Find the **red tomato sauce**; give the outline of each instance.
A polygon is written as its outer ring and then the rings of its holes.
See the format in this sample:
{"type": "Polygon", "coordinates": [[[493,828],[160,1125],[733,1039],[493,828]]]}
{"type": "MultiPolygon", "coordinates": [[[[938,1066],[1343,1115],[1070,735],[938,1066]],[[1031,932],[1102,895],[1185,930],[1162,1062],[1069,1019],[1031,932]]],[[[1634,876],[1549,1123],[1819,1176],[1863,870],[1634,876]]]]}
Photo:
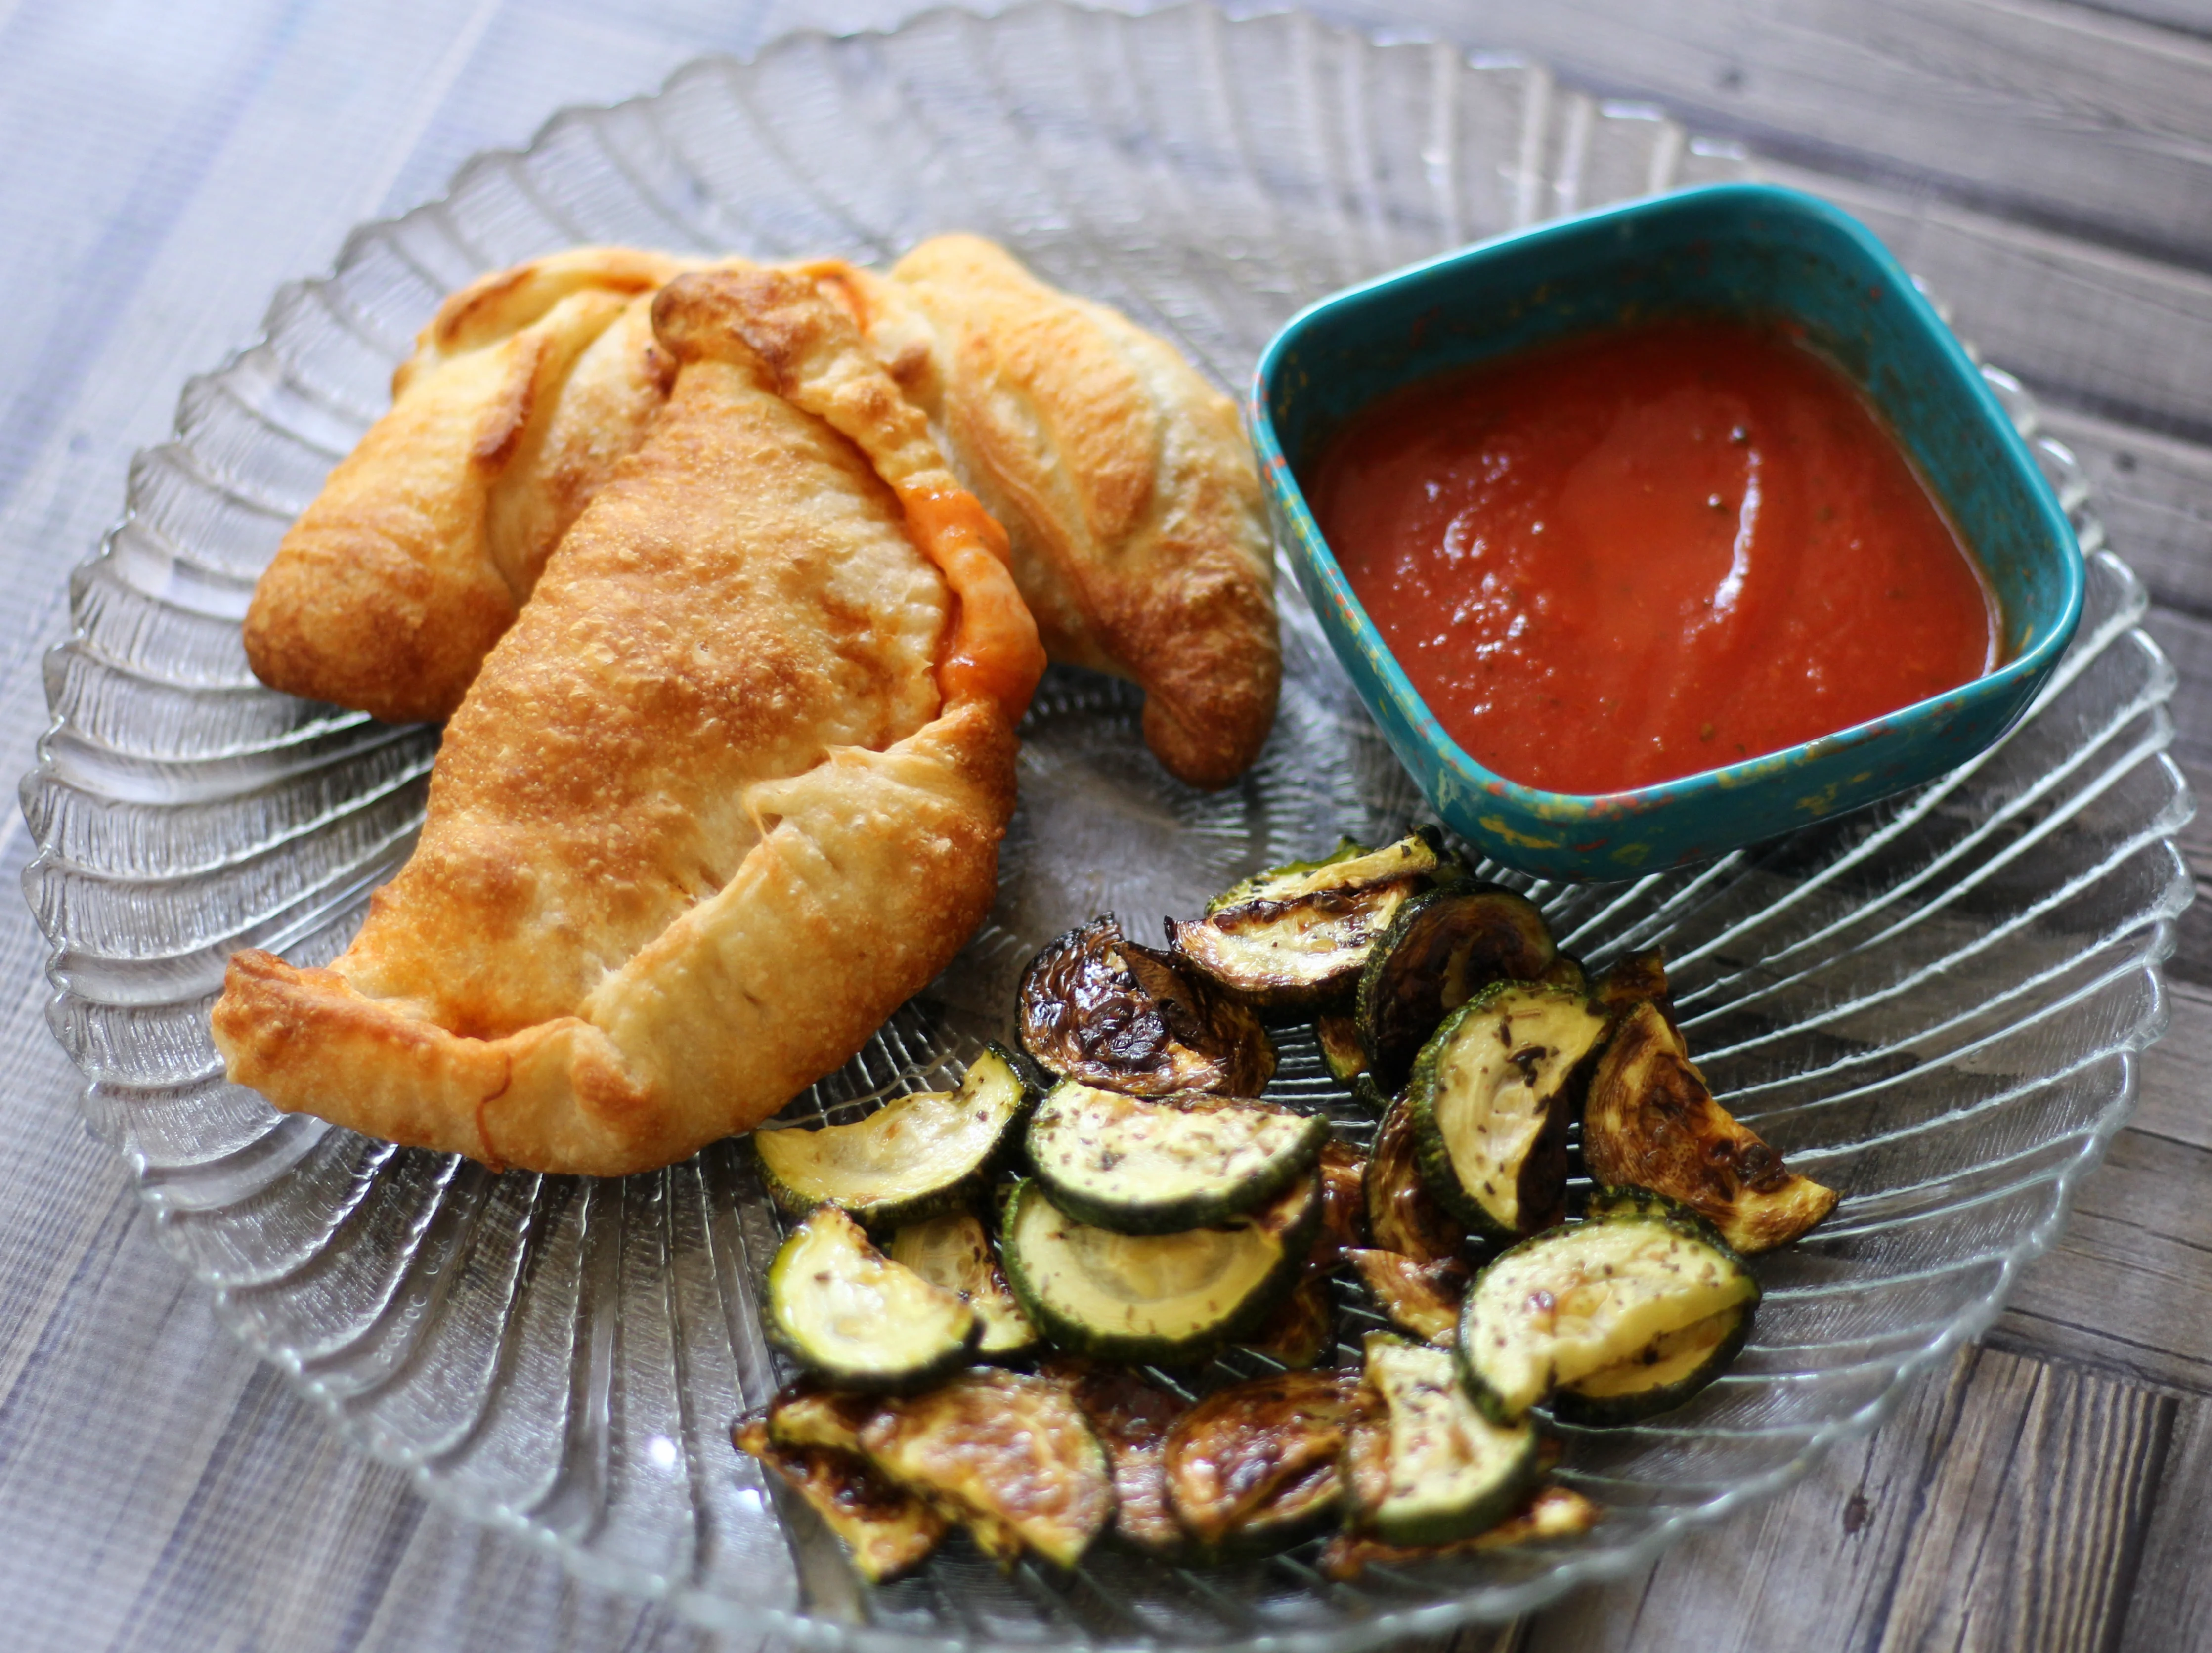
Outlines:
{"type": "Polygon", "coordinates": [[[1841,373],[1781,334],[1730,322],[1681,322],[1611,331],[1413,384],[1361,413],[1321,456],[1309,488],[1322,532],[1395,657],[1443,726],[1473,758],[1510,781],[1577,794],[1623,790],[1704,771],[1843,729],[1972,680],[1995,664],[1999,615],[1984,577],[1896,441],[1841,373]]]}

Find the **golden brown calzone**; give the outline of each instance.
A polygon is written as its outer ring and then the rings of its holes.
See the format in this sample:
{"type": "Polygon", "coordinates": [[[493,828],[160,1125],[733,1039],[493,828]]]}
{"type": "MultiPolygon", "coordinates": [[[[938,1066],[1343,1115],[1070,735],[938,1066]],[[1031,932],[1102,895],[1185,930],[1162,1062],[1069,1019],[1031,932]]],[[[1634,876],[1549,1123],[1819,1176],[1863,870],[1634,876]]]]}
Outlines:
{"type": "Polygon", "coordinates": [[[1053,658],[1131,678],[1146,691],[1143,727],[1149,747],[1171,773],[1201,787],[1224,786],[1254,762],[1273,724],[1281,669],[1269,546],[1256,468],[1233,405],[1167,344],[1110,309],[1039,283],[1001,247],[974,235],[952,234],[921,243],[884,277],[842,271],[871,340],[928,411],[955,468],[1010,534],[1017,579],[1053,658]]]}
{"type": "Polygon", "coordinates": [[[402,721],[451,715],[492,646],[513,622],[550,553],[619,459],[634,449],[667,395],[674,362],[655,343],[649,314],[653,294],[688,264],[665,254],[585,246],[485,277],[449,296],[393,378],[394,400],[289,532],[258,585],[245,624],[246,652],[258,676],[274,688],[402,721]]]}
{"type": "MultiPolygon", "coordinates": [[[[932,416],[954,467],[1010,531],[1018,583],[1054,658],[1130,678],[1146,689],[1147,742],[1173,774],[1200,786],[1222,786],[1250,764],[1271,726],[1279,674],[1270,558],[1256,472],[1232,407],[1167,345],[1109,310],[1036,283],[1004,250],[972,236],[945,236],[916,247],[886,279],[832,260],[798,267],[838,295],[932,416]]],[[[248,658],[271,686],[398,719],[447,716],[531,588],[547,552],[619,455],[637,443],[666,389],[666,357],[654,350],[642,301],[606,325],[605,295],[649,274],[656,255],[586,248],[484,278],[451,298],[397,380],[398,400],[292,532],[257,592],[247,624],[248,658]]]]}
{"type": "Polygon", "coordinates": [[[1014,805],[1014,729],[1044,662],[1033,623],[1006,569],[1004,535],[947,471],[919,411],[863,346],[848,316],[805,280],[769,270],[686,274],[659,294],[651,319],[678,368],[665,411],[577,519],[447,726],[418,848],[330,969],[301,969],[258,951],[234,957],[212,1024],[231,1077],[275,1101],[386,1139],[548,1171],[616,1175],[663,1164],[759,1121],[852,1054],[891,1011],[945,965],[992,903],[998,844],[1014,805]]]}

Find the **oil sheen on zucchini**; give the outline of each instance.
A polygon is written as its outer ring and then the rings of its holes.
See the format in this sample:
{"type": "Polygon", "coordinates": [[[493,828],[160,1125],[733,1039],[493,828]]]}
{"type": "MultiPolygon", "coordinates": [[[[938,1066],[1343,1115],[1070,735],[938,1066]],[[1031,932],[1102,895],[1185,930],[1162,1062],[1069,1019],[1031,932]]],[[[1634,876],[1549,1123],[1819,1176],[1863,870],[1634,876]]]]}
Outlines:
{"type": "Polygon", "coordinates": [[[1402,1100],[1389,1106],[1377,1129],[1365,1174],[1364,1187],[1367,1224],[1374,1245],[1424,1263],[1459,1256],[1466,1237],[1462,1227],[1435,1200],[1419,1170],[1415,1122],[1411,1108],[1402,1100]]]}
{"type": "Polygon", "coordinates": [[[958,1211],[901,1227],[885,1249],[891,1260],[915,1271],[931,1283],[963,1296],[981,1321],[983,1328],[975,1352],[987,1358],[1011,1355],[1029,1349],[1038,1337],[1004,1279],[983,1225],[971,1212],[958,1211]]]}
{"type": "Polygon", "coordinates": [[[1430,891],[1405,902],[1389,929],[1372,948],[1355,994],[1355,1017],[1370,1071],[1387,1093],[1402,1085],[1417,1054],[1447,1015],[1495,981],[1539,981],[1553,963],[1557,950],[1540,911],[1522,896],[1493,886],[1465,883],[1430,891]]]}
{"type": "Polygon", "coordinates": [[[741,1419],[732,1430],[733,1444],[771,1469],[814,1510],[850,1553],[855,1569],[871,1583],[887,1582],[911,1570],[932,1553],[947,1528],[945,1518],[926,1503],[881,1477],[866,1459],[854,1453],[817,1447],[787,1447],[773,1443],[766,1420],[757,1415],[741,1419]]]}
{"type": "Polygon", "coordinates": [[[1258,1328],[1297,1281],[1322,1207],[1316,1179],[1308,1176],[1264,1206],[1224,1223],[1167,1235],[1129,1236],[1083,1224],[1060,1211],[1036,1182],[1020,1182],[1006,1201],[1000,1251],[1010,1284],[1030,1318],[1053,1343],[1073,1353],[1143,1363],[1182,1364],[1202,1360],[1220,1346],[1258,1328]]]}
{"type": "Polygon", "coordinates": [[[1455,1347],[1460,1312],[1472,1272],[1456,1257],[1424,1263],[1389,1250],[1352,1248],[1343,1254],[1386,1317],[1397,1328],[1435,1346],[1449,1349],[1455,1347]]]}
{"type": "Polygon", "coordinates": [[[791,1216],[802,1216],[823,1201],[837,1205],[878,1231],[960,1207],[982,1190],[994,1160],[1024,1109],[1028,1091],[1007,1054],[993,1045],[975,1060],[957,1092],[902,1096],[855,1123],[805,1130],[792,1128],[757,1132],[751,1139],[769,1192],[780,1207],[791,1216]]]}
{"type": "Polygon", "coordinates": [[[817,1208],[787,1237],[768,1271],[766,1329],[779,1344],[810,1369],[840,1387],[880,1391],[917,1387],[965,1364],[981,1334],[981,1322],[964,1299],[884,1256],[848,1215],[833,1205],[817,1208]]]}
{"type": "Polygon", "coordinates": [[[1447,1018],[1416,1060],[1405,1097],[1414,1121],[1418,1161],[1425,1182],[1439,1203],[1478,1236],[1508,1242],[1561,1218],[1567,1174],[1566,1136],[1577,1082],[1607,1025],[1578,992],[1565,988],[1508,981],[1486,988],[1447,1018]]]}
{"type": "Polygon", "coordinates": [[[1538,1473],[1538,1436],[1528,1420],[1504,1425],[1490,1421],[1469,1400],[1451,1352],[1373,1332],[1366,1338],[1361,1411],[1348,1432],[1343,1471],[1354,1525],[1394,1545],[1442,1545],[1482,1532],[1508,1516],[1534,1483],[1538,1473]]]}
{"type": "Polygon", "coordinates": [[[1310,1006],[1352,989],[1373,945],[1406,900],[1425,888],[1441,864],[1437,838],[1431,829],[1372,851],[1346,840],[1331,857],[1267,870],[1209,902],[1203,919],[1170,921],[1170,945],[1217,981],[1251,1002],[1278,1007],[1310,1006]]]}
{"type": "Polygon", "coordinates": [[[1553,1415],[1562,1422],[1588,1425],[1607,1425],[1629,1423],[1680,1406],[1726,1370],[1746,1341],[1753,1315],[1749,1304],[1739,1304],[1675,1331],[1660,1334],[1629,1361],[1603,1369],[1557,1391],[1549,1403],[1553,1415]]]}
{"type": "Polygon", "coordinates": [[[883,1403],[862,1431],[862,1446],[871,1462],[888,1477],[969,1528],[981,1547],[1003,1567],[1010,1567],[1025,1547],[1061,1567],[1073,1566],[1113,1515],[1115,1495],[1106,1454],[1066,1386],[1049,1378],[986,1367],[969,1370],[921,1394],[883,1403]]]}
{"type": "Polygon", "coordinates": [[[1083,1222],[1127,1234],[1165,1234],[1225,1220],[1265,1202],[1311,1170],[1329,1133],[1327,1118],[1267,1104],[1194,1092],[1152,1100],[1065,1080],[1049,1093],[1031,1116],[1024,1140],[1030,1165],[1057,1207],[1083,1222]]]}
{"type": "Polygon", "coordinates": [[[1591,1176],[1603,1182],[1651,1188],[1680,1200],[1711,1222],[1733,1248],[1747,1254],[1767,1250],[1799,1238],[1832,1211],[1839,1198],[1836,1192],[1787,1169],[1782,1156],[1714,1100],[1680,1039],[1656,1002],[1642,1001],[1623,1014],[1590,1079],[1583,1123],[1583,1154],[1591,1176]]]}
{"type": "Polygon", "coordinates": [[[1546,1231],[1503,1252],[1478,1274],[1462,1308],[1457,1350],[1471,1395],[1496,1422],[1516,1422],[1554,1390],[1634,1359],[1656,1340],[1738,1306],[1755,1305],[1759,1289],[1743,1261],[1705,1225],[1668,1200],[1639,1191],[1602,1191],[1581,1224],[1546,1231]]]}
{"type": "Polygon", "coordinates": [[[1172,1506],[1181,1524],[1206,1554],[1223,1556],[1267,1553],[1291,1547],[1333,1521],[1342,1502],[1339,1465],[1357,1386],[1356,1374],[1330,1370],[1284,1373],[1237,1383],[1200,1401],[1170,1431],[1165,1447],[1166,1478],[1172,1506]]]}

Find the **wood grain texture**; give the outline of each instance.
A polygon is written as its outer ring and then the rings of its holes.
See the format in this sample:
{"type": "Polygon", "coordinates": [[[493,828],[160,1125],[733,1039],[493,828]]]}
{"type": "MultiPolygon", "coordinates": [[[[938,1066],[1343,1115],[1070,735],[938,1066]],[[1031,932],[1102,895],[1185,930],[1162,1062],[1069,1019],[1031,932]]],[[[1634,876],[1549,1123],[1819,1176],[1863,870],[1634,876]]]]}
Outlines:
{"type": "Polygon", "coordinates": [[[2035,1649],[2095,1649],[2107,1646],[2126,1611],[2156,1475],[2172,1427],[2173,1401],[2113,1380],[1985,1351],[1966,1369],[1956,1417],[1913,1522],[1914,1531],[1875,1645],[1881,1653],[2016,1653],[2035,1649]]]}
{"type": "MultiPolygon", "coordinates": [[[[39,655],[65,626],[67,573],[118,512],[130,452],[164,435],[183,382],[249,337],[278,283],[325,266],[353,223],[432,196],[473,150],[520,143],[557,106],[631,95],[702,51],[744,52],[788,27],[890,26],[922,0],[89,0],[66,7],[0,0],[0,128],[13,163],[0,177],[0,745],[20,773],[46,720],[39,655]]],[[[1961,327],[2053,399],[2052,428],[2088,465],[2115,544],[2159,599],[2152,627],[2180,669],[2179,751],[2196,776],[2212,776],[2212,17],[2202,0],[1330,0],[1329,18],[1545,54],[1585,86],[1668,104],[1703,129],[1746,134],[1879,224],[1957,307],[1961,327]]],[[[0,914],[0,1647],[46,1650],[692,1653],[714,1644],[661,1610],[573,1583],[537,1549],[455,1521],[331,1440],[315,1412],[240,1347],[155,1242],[117,1163],[78,1123],[75,1074],[43,1028],[42,944],[16,904],[0,914]]],[[[1458,1653],[1577,1648],[2113,1647],[2175,1653],[2212,1643],[2212,905],[2182,921],[2172,1036],[2142,1060],[2143,1105],[2051,1255],[2027,1273],[1991,1351],[1925,1381],[1877,1436],[1844,1447],[1790,1492],[1689,1541],[1640,1579],[1575,1598],[1518,1631],[1462,1636],[1458,1653]]],[[[0,827],[0,874],[20,875],[28,846],[15,817],[0,827]]],[[[2187,839],[2199,872],[2212,868],[2212,824],[2187,839]]]]}

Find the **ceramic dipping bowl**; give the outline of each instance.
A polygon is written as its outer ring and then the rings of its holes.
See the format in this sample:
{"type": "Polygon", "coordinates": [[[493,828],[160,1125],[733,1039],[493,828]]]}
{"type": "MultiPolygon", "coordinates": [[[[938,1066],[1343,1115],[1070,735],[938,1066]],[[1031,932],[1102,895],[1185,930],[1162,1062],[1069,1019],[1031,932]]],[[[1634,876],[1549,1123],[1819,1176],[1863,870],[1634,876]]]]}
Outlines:
{"type": "Polygon", "coordinates": [[[2073,635],[2082,603],[2084,561],[2063,509],[1977,367],[1897,262],[1863,225],[1812,196],[1776,186],[1732,183],[1650,198],[1525,230],[1390,274],[1326,298],[1289,321],[1261,357],[1248,408],[1277,532],[1334,649],[1390,744],[1448,826],[1496,860],[1552,879],[1614,880],[1704,860],[1867,804],[1948,772],[1992,744],[2027,709],[2073,635]],[[1319,528],[1299,481],[1334,434],[1375,400],[1413,380],[1620,324],[1691,316],[1792,325],[1869,397],[1979,562],[1999,600],[2002,635],[1998,667],[1956,690],[1804,744],[1664,783],[1606,794],[1568,794],[1517,784],[1484,768],[1443,732],[1365,612],[1319,528]]]}

